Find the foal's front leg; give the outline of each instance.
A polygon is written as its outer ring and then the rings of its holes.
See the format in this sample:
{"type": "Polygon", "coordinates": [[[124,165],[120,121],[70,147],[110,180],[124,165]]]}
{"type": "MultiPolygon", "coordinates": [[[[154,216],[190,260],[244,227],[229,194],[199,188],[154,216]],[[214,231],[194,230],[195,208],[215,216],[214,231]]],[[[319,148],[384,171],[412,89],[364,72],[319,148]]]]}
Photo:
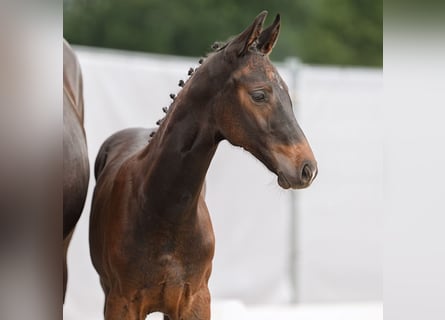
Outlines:
{"type": "MultiPolygon", "coordinates": [[[[210,293],[207,287],[203,287],[196,295],[193,299],[192,303],[190,307],[179,320],[210,320],[210,299],[211,301],[210,293]]],[[[172,320],[174,319],[169,319],[172,320]]]]}
{"type": "Polygon", "coordinates": [[[169,316],[166,314],[164,314],[164,320],[210,320],[210,295],[209,291],[207,287],[205,287],[195,294],[191,303],[186,309],[182,309],[177,315],[174,314],[169,316]]]}
{"type": "Polygon", "coordinates": [[[131,300],[113,293],[111,290],[110,293],[106,296],[105,313],[105,320],[145,320],[145,316],[141,318],[139,311],[139,305],[131,302],[131,300]]]}

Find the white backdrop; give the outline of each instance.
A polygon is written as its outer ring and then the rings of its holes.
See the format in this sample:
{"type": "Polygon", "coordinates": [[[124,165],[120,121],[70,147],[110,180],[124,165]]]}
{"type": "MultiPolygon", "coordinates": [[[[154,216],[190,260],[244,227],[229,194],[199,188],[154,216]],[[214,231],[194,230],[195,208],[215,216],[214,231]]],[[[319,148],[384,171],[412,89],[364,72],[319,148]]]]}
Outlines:
{"type": "MultiPolygon", "coordinates": [[[[319,174],[312,187],[298,192],[284,191],[278,187],[275,176],[249,154],[226,143],[221,144],[210,167],[207,182],[207,201],[216,234],[216,251],[210,287],[214,299],[236,299],[248,304],[281,303],[289,302],[292,297],[291,272],[291,214],[296,215],[298,221],[296,238],[297,258],[294,271],[297,275],[297,301],[304,302],[375,301],[381,300],[381,248],[382,166],[383,158],[380,113],[382,70],[328,68],[303,66],[299,67],[297,81],[291,77],[293,73],[282,64],[279,71],[287,83],[298,89],[296,111],[298,119],[313,149],[319,165],[319,174]]],[[[197,59],[151,55],[76,47],[83,72],[86,115],[86,128],[91,164],[100,145],[112,133],[123,128],[135,126],[154,127],[157,119],[163,116],[161,108],[170,104],[169,93],[178,91],[177,80],[185,79],[188,68],[197,65],[197,59]]],[[[88,247],[88,226],[89,210],[94,182],[92,178],[85,209],[74,234],[69,253],[69,280],[64,312],[65,319],[101,318],[103,297],[96,274],[90,262],[88,247]]]]}

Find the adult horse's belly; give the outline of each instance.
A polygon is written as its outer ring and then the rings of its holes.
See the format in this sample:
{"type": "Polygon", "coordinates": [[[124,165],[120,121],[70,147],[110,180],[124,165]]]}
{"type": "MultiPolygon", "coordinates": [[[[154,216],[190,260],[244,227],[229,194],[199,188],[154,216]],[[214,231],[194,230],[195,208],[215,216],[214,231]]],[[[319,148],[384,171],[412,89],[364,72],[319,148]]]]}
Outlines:
{"type": "Polygon", "coordinates": [[[89,176],[89,167],[86,141],[82,125],[67,96],[64,91],[63,120],[64,129],[63,138],[63,163],[64,167],[63,174],[63,235],[64,239],[71,233],[80,217],[81,213],[83,209],[87,193],[89,176]]]}

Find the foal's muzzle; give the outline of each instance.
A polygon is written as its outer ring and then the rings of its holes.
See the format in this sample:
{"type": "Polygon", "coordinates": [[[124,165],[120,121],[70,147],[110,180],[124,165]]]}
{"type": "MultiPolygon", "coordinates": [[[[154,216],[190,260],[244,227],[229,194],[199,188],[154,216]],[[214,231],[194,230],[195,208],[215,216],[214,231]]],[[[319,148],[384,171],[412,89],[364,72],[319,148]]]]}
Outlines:
{"type": "Polygon", "coordinates": [[[282,188],[287,189],[291,188],[294,189],[302,189],[310,186],[313,181],[317,175],[318,171],[317,166],[314,162],[305,162],[300,168],[292,171],[286,170],[283,171],[279,170],[277,172],[278,179],[278,183],[282,188]]]}
{"type": "Polygon", "coordinates": [[[273,156],[275,160],[275,172],[278,177],[278,184],[285,189],[302,189],[310,186],[317,175],[318,171],[317,167],[317,163],[310,147],[307,143],[294,144],[296,145],[278,147],[274,148],[273,156]]]}

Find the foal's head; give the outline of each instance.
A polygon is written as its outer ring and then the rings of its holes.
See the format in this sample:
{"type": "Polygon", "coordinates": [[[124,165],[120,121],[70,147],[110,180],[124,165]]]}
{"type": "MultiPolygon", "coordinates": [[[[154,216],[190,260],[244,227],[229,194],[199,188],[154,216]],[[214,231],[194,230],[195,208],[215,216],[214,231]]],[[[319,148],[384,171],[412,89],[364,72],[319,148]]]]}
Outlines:
{"type": "Polygon", "coordinates": [[[209,83],[220,88],[213,99],[216,126],[220,137],[226,139],[232,144],[243,147],[261,161],[266,167],[277,175],[279,185],[284,188],[304,188],[309,186],[317,174],[317,166],[314,156],[306,139],[295,118],[287,87],[268,57],[278,37],[280,26],[280,18],[278,14],[271,26],[262,31],[262,28],[267,12],[263,11],[248,28],[219,49],[215,54],[211,55],[203,65],[209,83]]]}

